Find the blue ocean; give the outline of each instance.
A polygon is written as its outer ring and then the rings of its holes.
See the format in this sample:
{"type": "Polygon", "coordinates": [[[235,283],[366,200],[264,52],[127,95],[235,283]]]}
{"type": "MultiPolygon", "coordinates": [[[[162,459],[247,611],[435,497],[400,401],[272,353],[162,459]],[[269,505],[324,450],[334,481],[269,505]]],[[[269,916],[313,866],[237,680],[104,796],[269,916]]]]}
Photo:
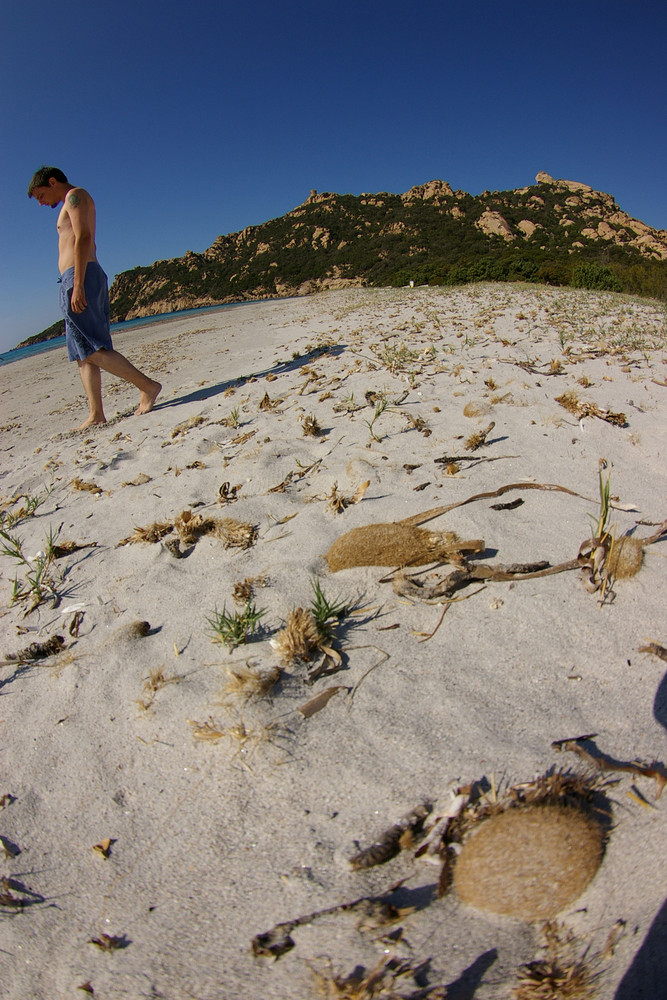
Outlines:
{"type": "MultiPolygon", "coordinates": [[[[214,306],[195,308],[144,317],[122,322],[111,324],[111,333],[117,332],[162,321],[166,319],[175,319],[182,318],[192,315],[202,315],[240,306],[253,304],[251,302],[239,302],[214,306]]],[[[4,353],[0,353],[0,364],[6,364],[33,355],[56,349],[65,345],[65,335],[45,341],[14,349],[4,353]]]]}

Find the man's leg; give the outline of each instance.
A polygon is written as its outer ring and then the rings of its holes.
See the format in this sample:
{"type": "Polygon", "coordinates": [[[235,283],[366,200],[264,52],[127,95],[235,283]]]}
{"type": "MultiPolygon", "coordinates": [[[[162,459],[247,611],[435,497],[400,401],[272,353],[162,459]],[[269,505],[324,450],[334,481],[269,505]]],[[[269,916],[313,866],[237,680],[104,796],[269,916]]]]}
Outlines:
{"type": "Polygon", "coordinates": [[[79,427],[82,429],[92,425],[106,422],[103,408],[101,388],[101,374],[100,367],[94,364],[89,364],[87,360],[79,360],[78,363],[80,375],[89,404],[89,418],[79,427]]]}
{"type": "Polygon", "coordinates": [[[88,356],[85,361],[94,367],[100,368],[136,386],[141,394],[140,403],[135,413],[140,414],[148,413],[153,407],[162,387],[160,383],[149,378],[132,365],[125,357],[115,350],[101,349],[88,356]]]}

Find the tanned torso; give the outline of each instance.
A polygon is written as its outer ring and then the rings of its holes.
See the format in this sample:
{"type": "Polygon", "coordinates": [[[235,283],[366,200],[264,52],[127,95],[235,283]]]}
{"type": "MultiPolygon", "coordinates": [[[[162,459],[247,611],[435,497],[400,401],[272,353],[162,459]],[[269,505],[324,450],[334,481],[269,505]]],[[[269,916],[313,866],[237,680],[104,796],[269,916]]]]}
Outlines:
{"type": "Polygon", "coordinates": [[[79,252],[83,251],[83,259],[80,263],[96,260],[95,229],[96,224],[95,205],[90,195],[83,188],[72,188],[66,195],[57,223],[57,228],[59,239],[59,253],[58,266],[61,274],[69,268],[74,267],[77,262],[75,255],[75,244],[79,239],[79,252]]]}

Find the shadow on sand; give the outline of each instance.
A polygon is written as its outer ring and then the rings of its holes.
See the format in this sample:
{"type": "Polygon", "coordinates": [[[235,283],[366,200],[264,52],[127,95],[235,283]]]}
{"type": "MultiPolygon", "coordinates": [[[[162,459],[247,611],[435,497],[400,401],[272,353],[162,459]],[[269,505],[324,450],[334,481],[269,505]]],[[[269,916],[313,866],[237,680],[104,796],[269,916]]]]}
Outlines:
{"type": "Polygon", "coordinates": [[[158,402],[154,409],[159,410],[194,402],[200,402],[224,393],[229,388],[242,386],[250,379],[259,379],[269,374],[278,375],[295,371],[319,358],[326,357],[339,357],[345,350],[348,345],[338,345],[316,348],[305,354],[285,362],[279,362],[268,368],[246,375],[240,376],[219,382],[213,385],[205,385],[185,395],[168,400],[158,402]]]}
{"type": "MultiPolygon", "coordinates": [[[[614,1000],[667,1000],[667,899],[654,919],[646,937],[619,985],[614,1000]]],[[[655,719],[667,730],[667,672],[662,679],[655,696],[653,711],[655,719]]]]}

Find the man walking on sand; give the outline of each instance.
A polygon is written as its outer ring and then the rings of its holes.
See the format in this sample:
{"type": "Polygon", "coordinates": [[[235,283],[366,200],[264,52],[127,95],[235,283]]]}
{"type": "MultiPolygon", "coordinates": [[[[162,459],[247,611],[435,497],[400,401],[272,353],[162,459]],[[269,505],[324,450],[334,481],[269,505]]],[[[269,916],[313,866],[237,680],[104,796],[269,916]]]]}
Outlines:
{"type": "Polygon", "coordinates": [[[42,167],[34,175],[28,188],[28,198],[34,197],[40,204],[54,208],[62,203],[57,225],[59,237],[60,305],[65,317],[66,339],[69,361],[76,360],[89,405],[89,416],[79,429],[106,422],[102,404],[101,369],[135,385],[140,390],[140,402],[135,414],[144,414],[151,411],[162,387],[160,383],[149,378],[137,369],[122,355],[113,349],[109,325],[109,303],[107,278],[96,258],[95,231],[96,219],[94,201],[85,189],[70,184],[62,171],[54,167],[42,167]]]}

